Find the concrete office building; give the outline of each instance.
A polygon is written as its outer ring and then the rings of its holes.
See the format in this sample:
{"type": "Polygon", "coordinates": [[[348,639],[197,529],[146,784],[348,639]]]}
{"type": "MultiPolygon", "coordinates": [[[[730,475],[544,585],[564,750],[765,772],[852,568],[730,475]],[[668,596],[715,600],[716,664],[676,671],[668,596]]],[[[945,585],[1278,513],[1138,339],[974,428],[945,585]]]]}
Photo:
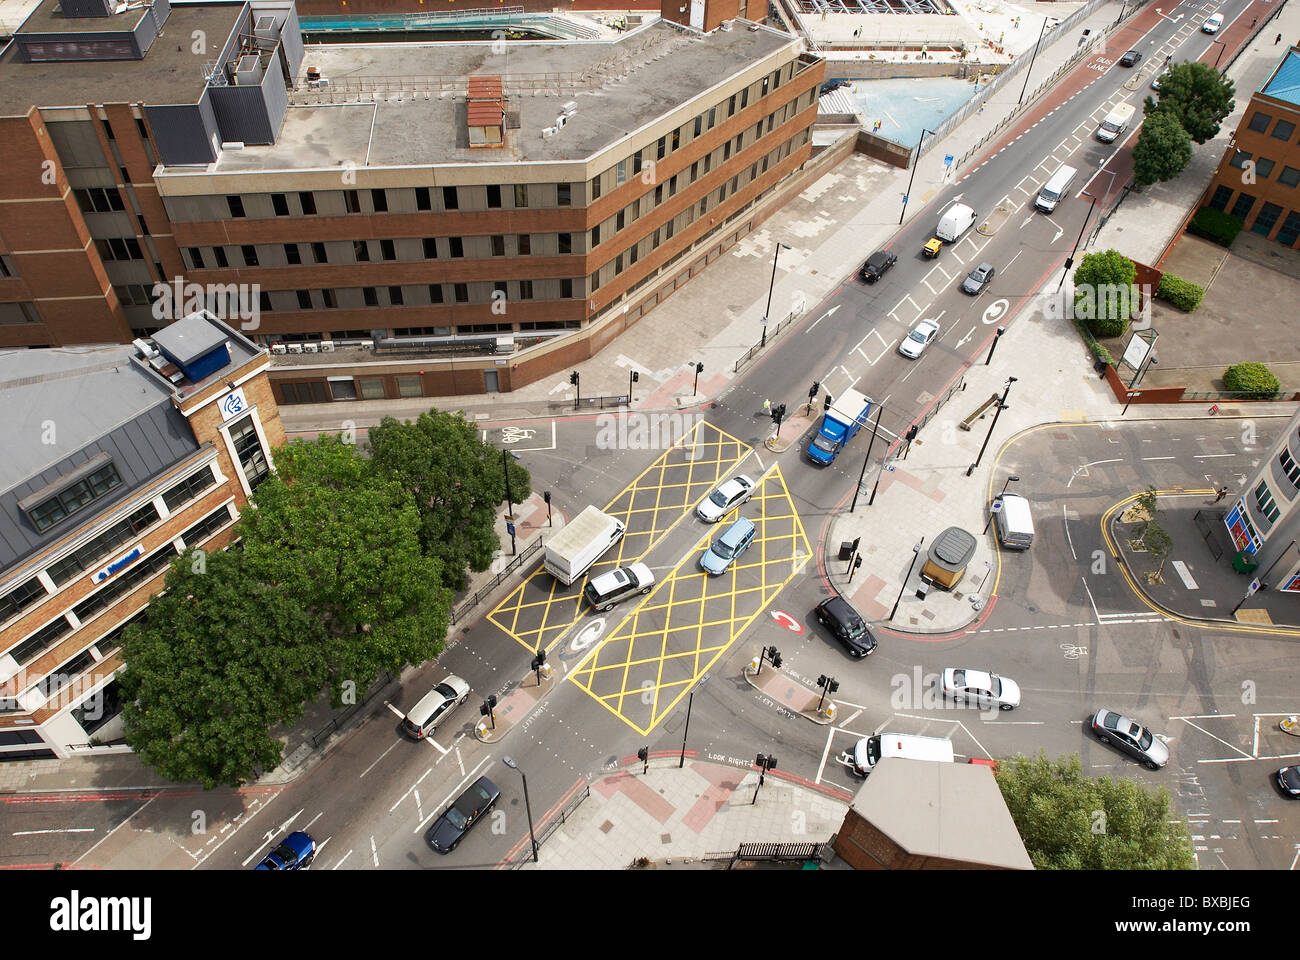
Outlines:
{"type": "Polygon", "coordinates": [[[0,464],[0,761],[50,758],[124,747],[105,746],[121,736],[120,639],[126,625],[147,615],[149,599],[162,588],[170,562],[187,548],[222,549],[248,497],[270,470],[270,451],[285,439],[267,377],[268,353],[210,314],[186,317],[138,344],[0,353],[0,396],[8,413],[5,455],[0,464]]]}
{"type": "Polygon", "coordinates": [[[1293,47],[1284,54],[1268,80],[1251,97],[1242,119],[1207,191],[1208,204],[1241,220],[1247,230],[1294,249],[1300,239],[1300,47],[1293,47]]]}
{"type": "Polygon", "coordinates": [[[701,246],[732,242],[769,212],[755,207],[808,161],[824,64],[785,33],[734,19],[707,33],[660,19],[609,42],[339,44],[303,49],[292,3],[157,3],[148,8],[72,20],[46,0],[0,59],[0,151],[19,160],[0,218],[0,347],[128,340],[168,323],[194,291],[254,341],[273,349],[276,399],[286,403],[440,395],[514,389],[593,355],[695,272],[701,246]]]}
{"type": "Polygon", "coordinates": [[[1225,526],[1238,551],[1245,551],[1258,566],[1256,575],[1267,588],[1300,593],[1300,495],[1300,410],[1291,419],[1278,442],[1261,462],[1261,466],[1243,487],[1235,504],[1230,507],[1224,517],[1225,526]]]}

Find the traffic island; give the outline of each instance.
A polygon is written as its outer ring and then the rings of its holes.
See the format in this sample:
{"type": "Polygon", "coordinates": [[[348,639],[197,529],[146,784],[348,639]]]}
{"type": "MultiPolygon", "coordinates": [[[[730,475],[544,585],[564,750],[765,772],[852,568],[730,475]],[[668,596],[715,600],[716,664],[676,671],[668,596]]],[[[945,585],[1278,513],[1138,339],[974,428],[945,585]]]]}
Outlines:
{"type": "Polygon", "coordinates": [[[838,711],[834,702],[820,692],[806,688],[800,682],[769,664],[760,671],[759,658],[755,658],[743,668],[743,676],[750,686],[765,695],[765,704],[776,708],[777,712],[786,715],[797,715],[820,725],[832,724],[838,711]]]}
{"type": "Polygon", "coordinates": [[[1009,204],[1004,203],[999,205],[985,218],[978,224],[977,232],[986,236],[991,236],[996,233],[1014,212],[1009,204]]]}
{"type": "MultiPolygon", "coordinates": [[[[555,682],[554,675],[549,665],[542,665],[539,684],[537,671],[532,671],[492,707],[489,713],[483,716],[476,724],[473,731],[475,738],[484,743],[497,743],[515,726],[525,722],[533,710],[544,697],[551,692],[555,682]]],[[[489,697],[483,704],[489,703],[489,697]]]]}
{"type": "Polygon", "coordinates": [[[764,443],[767,449],[777,453],[783,452],[799,442],[803,434],[814,419],[814,416],[807,416],[800,414],[789,418],[782,423],[779,433],[775,433],[765,439],[764,443]]]}

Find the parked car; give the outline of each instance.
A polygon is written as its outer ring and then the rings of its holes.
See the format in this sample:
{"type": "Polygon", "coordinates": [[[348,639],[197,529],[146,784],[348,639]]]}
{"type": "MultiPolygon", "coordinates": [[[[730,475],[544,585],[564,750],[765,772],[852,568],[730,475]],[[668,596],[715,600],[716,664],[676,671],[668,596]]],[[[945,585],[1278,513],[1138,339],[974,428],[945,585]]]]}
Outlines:
{"type": "Polygon", "coordinates": [[[1129,718],[1104,708],[1099,710],[1089,719],[1092,732],[1101,740],[1113,744],[1154,770],[1165,766],[1169,758],[1168,746],[1149,730],[1129,718]]]}
{"type": "Polygon", "coordinates": [[[868,283],[874,283],[897,262],[897,255],[886,250],[882,250],[874,253],[866,260],[860,271],[861,278],[868,283]]]}
{"type": "Polygon", "coordinates": [[[874,652],[877,646],[877,641],[865,622],[855,609],[840,596],[832,596],[818,604],[814,611],[817,619],[846,649],[850,655],[860,658],[868,656],[874,652]]]}
{"type": "Polygon", "coordinates": [[[287,836],[256,865],[255,870],[296,870],[308,868],[313,860],[317,849],[313,838],[305,832],[297,831],[287,836]]]}
{"type": "Polygon", "coordinates": [[[426,840],[434,851],[445,854],[453,850],[476,823],[483,819],[500,797],[499,788],[486,777],[480,777],[454,801],[430,827],[426,833],[426,840]]]}
{"type": "Polygon", "coordinates": [[[1161,83],[1163,79],[1170,72],[1167,68],[1163,70],[1156,76],[1152,80],[1150,86],[1152,90],[1159,91],[1161,87],[1161,83]]]}
{"type": "Polygon", "coordinates": [[[1021,691],[1015,681],[989,672],[950,667],[944,669],[941,676],[941,687],[944,697],[985,708],[995,705],[1002,710],[1012,710],[1021,703],[1021,691]]]}
{"type": "Polygon", "coordinates": [[[467,682],[454,675],[450,675],[438,684],[404,715],[402,727],[408,735],[417,740],[430,736],[444,717],[450,713],[453,707],[467,701],[470,693],[470,688],[467,682]]]}
{"type": "Polygon", "coordinates": [[[940,328],[938,323],[932,320],[925,319],[918,322],[900,342],[898,349],[901,354],[912,359],[919,358],[928,344],[937,338],[940,328]]]}
{"type": "Polygon", "coordinates": [[[1131,67],[1136,65],[1142,58],[1142,52],[1135,50],[1130,50],[1122,56],[1119,61],[1119,65],[1126,67],[1131,67]]]}
{"type": "Polygon", "coordinates": [[[707,523],[713,523],[719,521],[734,508],[748,501],[756,485],[754,481],[746,475],[738,475],[721,484],[698,505],[696,513],[699,518],[707,523]]]}
{"type": "Polygon", "coordinates": [[[628,597],[638,593],[644,595],[650,593],[656,581],[653,572],[645,565],[639,562],[600,574],[589,581],[584,589],[584,597],[593,609],[602,612],[612,609],[615,605],[628,597]]]}
{"type": "Polygon", "coordinates": [[[1300,799],[1300,767],[1294,766],[1280,768],[1276,774],[1277,780],[1284,794],[1293,799],[1300,799]]]}
{"type": "Polygon", "coordinates": [[[742,555],[752,542],[756,534],[755,525],[748,519],[741,517],[736,520],[705,550],[700,559],[700,565],[708,574],[717,575],[724,573],[737,558],[742,555]]]}
{"type": "Polygon", "coordinates": [[[962,291],[968,294],[977,295],[985,288],[995,272],[994,266],[986,262],[980,264],[970,272],[961,285],[962,291]]]}
{"type": "Polygon", "coordinates": [[[1206,19],[1201,26],[1201,32],[1208,34],[1212,34],[1217,33],[1224,23],[1224,16],[1220,13],[1215,13],[1206,19]]]}

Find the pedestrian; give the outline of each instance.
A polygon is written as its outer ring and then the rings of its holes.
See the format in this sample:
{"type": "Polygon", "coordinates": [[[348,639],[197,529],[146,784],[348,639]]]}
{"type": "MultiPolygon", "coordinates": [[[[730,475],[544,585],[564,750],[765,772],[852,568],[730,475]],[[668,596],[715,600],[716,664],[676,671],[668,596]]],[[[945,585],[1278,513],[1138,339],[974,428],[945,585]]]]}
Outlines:
{"type": "Polygon", "coordinates": [[[985,104],[981,103],[977,112],[978,114],[982,114],[984,111],[984,105],[985,104]]]}
{"type": "Polygon", "coordinates": [[[1003,42],[1003,41],[1005,34],[1004,32],[1001,32],[999,36],[998,42],[1000,46],[1003,42]]]}
{"type": "Polygon", "coordinates": [[[983,33],[983,26],[982,22],[983,21],[979,22],[978,27],[979,32],[983,33]]]}
{"type": "Polygon", "coordinates": [[[1257,17],[1252,19],[1251,28],[1253,29],[1255,26],[1257,22],[1257,17]]]}
{"type": "Polygon", "coordinates": [[[1224,499],[1228,492],[1228,488],[1225,486],[1218,489],[1214,503],[1218,503],[1224,499]]]}
{"type": "Polygon", "coordinates": [[[1165,64],[1166,68],[1171,65],[1172,57],[1170,54],[1166,58],[1165,64]]]}
{"type": "Polygon", "coordinates": [[[828,12],[827,10],[823,10],[822,13],[821,17],[822,21],[826,21],[828,12]]]}
{"type": "Polygon", "coordinates": [[[923,45],[921,51],[921,59],[928,59],[928,46],[923,45]]]}
{"type": "Polygon", "coordinates": [[[1282,34],[1278,33],[1275,39],[1275,45],[1276,45],[1280,42],[1282,38],[1282,34]]]}
{"type": "Polygon", "coordinates": [[[772,404],[770,399],[765,398],[763,402],[763,410],[766,415],[771,415],[772,404]]]}
{"type": "Polygon", "coordinates": [[[1021,17],[1017,16],[1014,21],[1014,29],[1018,29],[1020,23],[1021,17]]]}

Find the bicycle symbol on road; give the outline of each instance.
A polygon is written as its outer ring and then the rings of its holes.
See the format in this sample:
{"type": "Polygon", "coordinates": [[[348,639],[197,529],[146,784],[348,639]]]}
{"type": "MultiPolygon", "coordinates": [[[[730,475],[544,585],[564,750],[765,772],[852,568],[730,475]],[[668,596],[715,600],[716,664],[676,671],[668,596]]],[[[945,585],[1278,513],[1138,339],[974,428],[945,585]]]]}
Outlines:
{"type": "Polygon", "coordinates": [[[1064,656],[1067,660],[1076,660],[1088,654],[1088,648],[1085,646],[1078,646],[1066,643],[1061,643],[1060,647],[1063,652],[1064,656]]]}
{"type": "Polygon", "coordinates": [[[534,429],[508,426],[501,429],[501,442],[508,444],[512,444],[524,440],[530,439],[534,436],[536,431],[534,429]]]}

